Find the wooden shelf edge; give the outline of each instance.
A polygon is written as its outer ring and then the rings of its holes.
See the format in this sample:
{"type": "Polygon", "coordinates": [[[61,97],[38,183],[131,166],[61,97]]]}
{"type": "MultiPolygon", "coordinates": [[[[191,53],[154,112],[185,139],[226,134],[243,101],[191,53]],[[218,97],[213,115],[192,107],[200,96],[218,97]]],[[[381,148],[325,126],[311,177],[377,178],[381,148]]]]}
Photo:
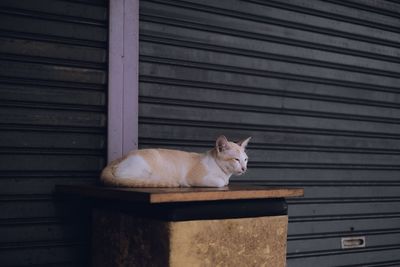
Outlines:
{"type": "Polygon", "coordinates": [[[228,200],[253,199],[283,198],[294,197],[300,197],[304,195],[304,189],[300,188],[278,188],[262,186],[241,186],[237,185],[221,188],[117,188],[101,186],[69,185],[58,185],[55,192],[64,194],[77,195],[88,198],[115,200],[154,204],[159,203],[184,202],[209,201],[228,200]]]}

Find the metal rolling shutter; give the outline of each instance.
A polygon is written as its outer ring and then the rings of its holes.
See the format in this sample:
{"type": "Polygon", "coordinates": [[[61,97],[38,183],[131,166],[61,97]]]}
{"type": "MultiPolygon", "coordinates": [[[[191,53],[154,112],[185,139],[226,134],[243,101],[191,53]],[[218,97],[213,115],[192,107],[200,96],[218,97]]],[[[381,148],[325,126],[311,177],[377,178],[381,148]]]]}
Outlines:
{"type": "MultiPolygon", "coordinates": [[[[105,163],[105,131],[107,59],[108,6],[105,0],[86,0],[68,1],[46,0],[1,0],[0,5],[0,186],[0,266],[87,266],[88,250],[87,231],[74,222],[64,221],[63,216],[71,206],[63,204],[53,198],[53,189],[55,184],[93,183],[98,177],[99,170],[105,163]]],[[[72,210],[77,218],[82,215],[72,210]]]]}
{"type": "Polygon", "coordinates": [[[160,146],[199,151],[209,148],[220,133],[236,139],[253,135],[249,150],[250,162],[248,175],[234,180],[269,185],[301,186],[305,188],[305,198],[290,200],[290,216],[288,250],[288,266],[400,266],[400,260],[400,109],[400,27],[400,4],[393,1],[373,1],[365,0],[343,1],[294,0],[274,1],[250,0],[246,1],[230,0],[156,0],[141,2],[140,17],[140,109],[139,142],[142,147],[160,146]],[[366,236],[366,248],[342,250],[340,245],[342,236],[366,236]]]}

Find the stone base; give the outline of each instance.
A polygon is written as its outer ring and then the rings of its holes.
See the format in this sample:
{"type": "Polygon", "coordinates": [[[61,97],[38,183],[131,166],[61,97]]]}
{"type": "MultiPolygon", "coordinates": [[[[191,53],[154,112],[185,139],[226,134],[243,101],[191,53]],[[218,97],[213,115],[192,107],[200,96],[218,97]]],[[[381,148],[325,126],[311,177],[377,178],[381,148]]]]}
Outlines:
{"type": "Polygon", "coordinates": [[[263,266],[284,267],[286,262],[286,242],[288,218],[284,215],[263,217],[213,220],[203,220],[172,222],[139,218],[121,212],[96,209],[93,212],[93,258],[92,265],[98,267],[130,267],[134,266],[141,267],[156,266],[162,267],[169,266],[173,267],[220,266],[263,266]]]}

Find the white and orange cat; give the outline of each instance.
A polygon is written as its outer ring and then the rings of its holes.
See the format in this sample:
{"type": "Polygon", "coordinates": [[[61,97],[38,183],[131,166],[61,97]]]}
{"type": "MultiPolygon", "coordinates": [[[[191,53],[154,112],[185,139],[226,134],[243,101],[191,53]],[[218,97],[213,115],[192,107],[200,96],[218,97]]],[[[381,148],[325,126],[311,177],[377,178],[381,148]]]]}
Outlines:
{"type": "Polygon", "coordinates": [[[133,151],[127,155],[110,163],[101,173],[101,180],[105,185],[121,187],[222,187],[228,185],[231,175],[242,175],[247,169],[247,164],[248,158],[245,152],[245,149],[251,137],[236,143],[228,141],[225,136],[220,136],[216,141],[215,148],[202,154],[185,152],[176,150],[158,149],[145,149],[133,151]]]}

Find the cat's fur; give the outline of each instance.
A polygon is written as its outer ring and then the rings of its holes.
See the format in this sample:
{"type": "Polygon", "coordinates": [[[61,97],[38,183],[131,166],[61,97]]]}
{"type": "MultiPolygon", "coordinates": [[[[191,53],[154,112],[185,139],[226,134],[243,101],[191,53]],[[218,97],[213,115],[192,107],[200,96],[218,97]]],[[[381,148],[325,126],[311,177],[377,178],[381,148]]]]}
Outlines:
{"type": "Polygon", "coordinates": [[[220,136],[216,142],[215,148],[202,154],[185,152],[176,150],[158,149],[145,149],[133,151],[127,155],[110,163],[102,172],[101,176],[101,180],[105,185],[121,187],[190,187],[194,186],[199,187],[222,187],[228,185],[231,174],[240,175],[246,171],[248,158],[245,152],[245,148],[250,140],[250,137],[238,143],[230,142],[224,136],[220,136]]]}

